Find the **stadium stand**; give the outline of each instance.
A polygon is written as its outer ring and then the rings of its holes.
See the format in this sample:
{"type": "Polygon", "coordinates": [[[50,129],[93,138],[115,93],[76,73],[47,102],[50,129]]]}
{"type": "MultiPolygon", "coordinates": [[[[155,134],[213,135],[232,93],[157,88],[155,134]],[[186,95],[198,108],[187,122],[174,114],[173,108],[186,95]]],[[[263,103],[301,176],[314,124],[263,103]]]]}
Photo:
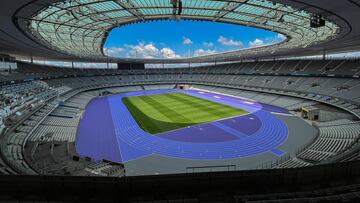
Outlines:
{"type": "MultiPolygon", "coordinates": [[[[0,149],[0,202],[130,202],[134,203],[209,202],[360,202],[360,62],[354,53],[346,53],[359,50],[360,39],[359,12],[360,4],[359,0],[329,1],[240,0],[236,1],[190,0],[153,1],[147,0],[130,1],[108,0],[15,0],[3,2],[0,8],[0,149]],[[255,27],[275,32],[284,40],[234,51],[182,58],[117,58],[106,55],[105,43],[111,29],[137,23],[158,20],[181,20],[210,21],[255,27]],[[223,119],[196,125],[189,120],[181,130],[193,128],[204,134],[203,124],[226,133],[227,139],[255,141],[263,144],[240,149],[235,145],[226,149],[207,141],[193,149],[191,141],[176,140],[174,146],[170,138],[160,133],[149,136],[123,103],[111,106],[111,97],[140,93],[172,92],[186,90],[209,95],[213,101],[230,97],[240,104],[259,105],[240,115],[249,126],[241,130],[236,117],[227,117],[229,125],[222,123],[223,119]],[[107,102],[99,112],[110,112],[107,120],[96,114],[110,124],[109,133],[99,132],[101,139],[93,139],[96,145],[116,146],[109,157],[114,154],[120,158],[115,161],[79,153],[78,143],[80,127],[91,103],[103,99],[107,102]],[[167,169],[178,166],[182,167],[176,175],[157,171],[131,176],[133,166],[150,171],[150,164],[167,169]],[[271,134],[273,139],[262,139],[261,134],[241,132],[250,129],[257,121],[264,135],[271,134]],[[236,164],[251,165],[250,170],[238,170],[236,164]],[[312,110],[320,113],[310,118],[304,115],[312,110]],[[291,128],[300,123],[311,129],[305,132],[304,128],[291,128]],[[159,68],[131,69],[146,65],[152,65],[159,68]],[[110,144],[103,142],[109,134],[114,138],[110,144]],[[91,68],[92,62],[107,68],[91,68]],[[86,68],[77,68],[75,64],[85,64],[86,68]],[[201,168],[199,172],[187,168],[201,168]],[[67,64],[69,67],[49,64],[67,64]],[[297,144],[301,137],[305,143],[297,144]],[[281,144],[271,146],[276,140],[281,144]],[[263,145],[272,147],[265,151],[263,145]],[[217,173],[216,168],[226,168],[217,173]],[[227,162],[235,165],[221,165],[227,162]],[[243,150],[245,155],[236,153],[243,150]],[[155,136],[158,140],[150,142],[155,136]],[[345,53],[346,57],[337,57],[345,53]],[[193,152],[199,152],[196,158],[193,152]],[[116,122],[124,124],[115,126],[116,122]]],[[[192,132],[180,136],[192,136],[192,132]]]]}
{"type": "MultiPolygon", "coordinates": [[[[49,100],[59,95],[53,102],[33,113],[29,118],[24,120],[20,126],[16,127],[16,131],[4,137],[8,139],[5,143],[11,143],[3,153],[7,155],[7,161],[12,163],[20,171],[28,174],[35,173],[26,163],[22,155],[23,150],[21,146],[28,142],[44,143],[51,142],[67,142],[71,143],[75,142],[76,129],[81,115],[89,101],[99,95],[99,89],[113,93],[136,91],[146,89],[150,90],[157,89],[171,89],[175,87],[174,81],[179,84],[186,83],[193,84],[191,88],[198,89],[251,99],[267,104],[281,107],[291,110],[298,110],[306,106],[324,103],[343,109],[359,117],[358,103],[354,98],[357,92],[357,88],[360,84],[356,79],[330,78],[322,80],[316,79],[319,86],[332,84],[336,87],[344,81],[348,83],[353,82],[350,89],[327,88],[326,93],[320,88],[315,89],[308,85],[314,83],[312,77],[296,76],[268,76],[235,74],[229,75],[219,74],[225,69],[218,67],[192,69],[190,74],[177,74],[178,69],[168,70],[164,73],[158,70],[146,70],[142,72],[112,75],[115,70],[109,70],[110,74],[101,69],[101,75],[85,73],[83,69],[76,69],[56,68],[58,78],[62,73],[61,78],[48,79],[40,81],[35,80],[29,83],[16,83],[13,87],[26,86],[32,90],[40,87],[52,91],[57,90],[49,100]],[[291,80],[297,81],[297,88],[289,90],[287,82],[291,80]],[[216,75],[202,74],[203,70],[216,73],[216,75]],[[350,94],[338,94],[339,91],[350,91],[350,94]],[[160,72],[158,76],[148,72],[160,72]],[[71,77],[68,72],[77,76],[71,77]],[[85,77],[79,77],[84,73],[85,77]],[[156,85],[153,83],[161,83],[156,85]]],[[[299,167],[312,165],[320,163],[357,146],[359,131],[359,122],[341,119],[336,121],[320,122],[315,125],[319,128],[319,137],[305,149],[301,151],[294,157],[273,167],[279,168],[284,167],[299,167]]],[[[31,65],[34,69],[26,68],[29,64],[19,64],[19,72],[24,75],[36,75],[43,78],[42,72],[50,73],[52,68],[36,65],[31,65]],[[40,73],[35,70],[42,70],[40,73]]],[[[26,97],[19,96],[21,103],[26,97]]],[[[8,90],[12,85],[5,85],[8,90]]],[[[6,120],[9,114],[3,115],[6,120]]],[[[321,62],[326,65],[329,62],[321,62]]],[[[17,93],[21,96],[21,90],[17,93]]],[[[268,66],[272,66],[272,61],[268,66]]]]}

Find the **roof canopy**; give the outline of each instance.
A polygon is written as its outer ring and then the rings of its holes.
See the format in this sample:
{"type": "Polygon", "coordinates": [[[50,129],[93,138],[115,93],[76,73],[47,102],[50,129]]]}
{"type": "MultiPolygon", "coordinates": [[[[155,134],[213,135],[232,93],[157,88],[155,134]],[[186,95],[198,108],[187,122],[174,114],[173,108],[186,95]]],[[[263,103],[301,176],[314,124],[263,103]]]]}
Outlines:
{"type": "Polygon", "coordinates": [[[326,20],[325,26],[317,28],[310,28],[310,20],[311,14],[305,11],[295,9],[289,6],[264,0],[182,0],[182,13],[178,16],[179,8],[173,4],[176,0],[68,0],[55,3],[39,11],[28,19],[28,25],[25,31],[36,37],[40,42],[54,50],[80,57],[99,59],[104,58],[103,46],[109,32],[112,28],[132,23],[154,20],[183,19],[212,21],[230,23],[261,28],[280,33],[286,36],[287,40],[278,44],[246,49],[213,55],[194,57],[200,61],[214,60],[214,58],[241,57],[255,56],[261,54],[288,50],[293,48],[306,47],[336,38],[339,28],[336,24],[326,20]]]}

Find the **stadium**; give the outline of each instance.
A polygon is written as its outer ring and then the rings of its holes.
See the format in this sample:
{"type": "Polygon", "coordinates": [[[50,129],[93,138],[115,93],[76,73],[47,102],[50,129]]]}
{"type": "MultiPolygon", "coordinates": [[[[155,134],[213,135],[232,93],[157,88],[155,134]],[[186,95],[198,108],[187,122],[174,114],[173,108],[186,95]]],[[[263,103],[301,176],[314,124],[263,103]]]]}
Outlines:
{"type": "Polygon", "coordinates": [[[0,202],[139,202],[143,203],[192,202],[358,202],[360,198],[360,26],[360,0],[106,0],[5,0],[0,10],[0,202]],[[238,28],[261,34],[248,34],[247,43],[228,36],[238,28]],[[188,37],[193,30],[198,30],[201,35],[188,37]],[[179,49],[172,48],[171,42],[181,44],[179,49]],[[135,26],[147,28],[134,32],[135,26]],[[113,44],[121,40],[122,47],[113,44]],[[178,43],[171,35],[181,38],[178,43]],[[166,22],[174,27],[165,27],[166,22]],[[116,32],[122,33],[113,38],[116,32]]]}

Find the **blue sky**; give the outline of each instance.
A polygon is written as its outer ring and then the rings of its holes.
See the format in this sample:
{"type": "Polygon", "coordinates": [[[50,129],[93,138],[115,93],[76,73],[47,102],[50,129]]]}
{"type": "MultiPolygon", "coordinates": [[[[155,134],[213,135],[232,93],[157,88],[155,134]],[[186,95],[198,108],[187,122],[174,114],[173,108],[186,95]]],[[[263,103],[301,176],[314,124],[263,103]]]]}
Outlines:
{"type": "Polygon", "coordinates": [[[222,23],[206,22],[184,21],[157,21],[151,22],[133,24],[113,29],[109,35],[104,47],[104,52],[110,56],[119,57],[154,58],[178,58],[190,56],[196,56],[217,53],[251,47],[261,46],[281,41],[285,39],[283,35],[265,30],[242,26],[222,23]]]}

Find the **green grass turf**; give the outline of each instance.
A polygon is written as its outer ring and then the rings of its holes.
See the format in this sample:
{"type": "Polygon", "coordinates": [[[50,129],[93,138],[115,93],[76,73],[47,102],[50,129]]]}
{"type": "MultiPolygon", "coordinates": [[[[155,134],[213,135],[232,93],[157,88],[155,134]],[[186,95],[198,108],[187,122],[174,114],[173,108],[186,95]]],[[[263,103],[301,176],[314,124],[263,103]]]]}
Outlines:
{"type": "Polygon", "coordinates": [[[166,94],[161,94],[140,96],[128,97],[123,98],[122,100],[140,127],[151,134],[155,134],[189,126],[190,126],[214,121],[249,113],[247,111],[211,101],[203,99],[180,93],[170,93],[166,94]]]}

